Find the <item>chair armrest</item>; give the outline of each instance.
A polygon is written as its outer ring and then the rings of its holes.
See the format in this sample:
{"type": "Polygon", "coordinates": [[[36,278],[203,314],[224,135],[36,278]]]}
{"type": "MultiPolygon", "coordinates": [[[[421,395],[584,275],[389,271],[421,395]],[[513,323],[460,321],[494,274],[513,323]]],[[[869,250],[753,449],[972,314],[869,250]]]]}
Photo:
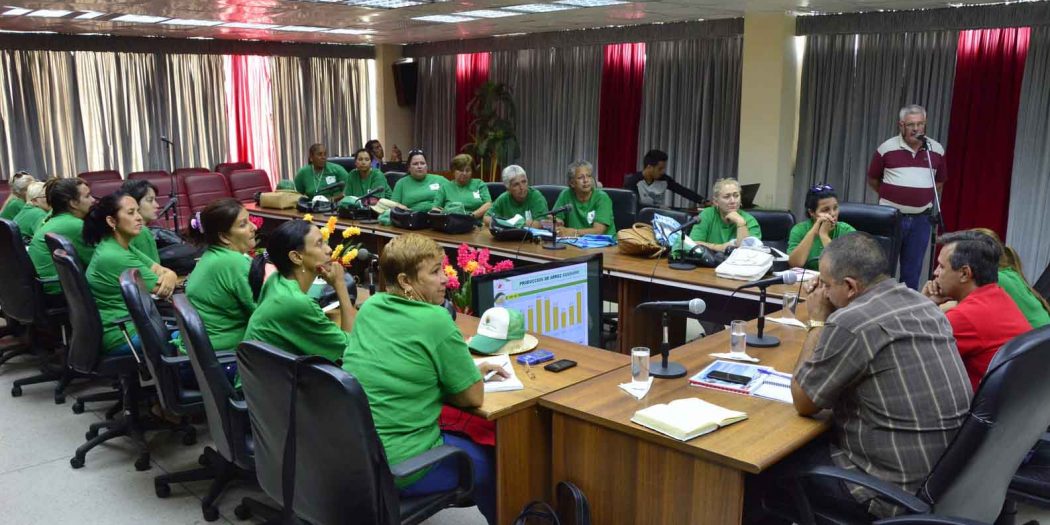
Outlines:
{"type": "Polygon", "coordinates": [[[878,479],[858,470],[850,470],[828,466],[817,466],[799,473],[798,478],[822,478],[839,480],[862,486],[878,493],[879,497],[901,506],[916,514],[928,513],[932,510],[929,505],[916,496],[905,491],[898,486],[878,479]]]}
{"type": "Polygon", "coordinates": [[[58,283],[59,279],[56,277],[45,278],[41,278],[37,277],[37,281],[42,285],[45,284],[58,283]]]}
{"type": "Polygon", "coordinates": [[[465,451],[456,447],[448,445],[442,445],[391,466],[391,472],[397,478],[403,478],[435,465],[447,458],[454,457],[458,458],[459,476],[459,488],[468,494],[472,493],[474,484],[473,475],[473,466],[472,461],[465,451]]]}
{"type": "Polygon", "coordinates": [[[248,409],[246,401],[238,399],[229,399],[229,406],[233,411],[247,413],[248,409]]]}
{"type": "Polygon", "coordinates": [[[873,525],[982,525],[981,522],[963,518],[958,518],[925,514],[920,515],[908,515],[889,518],[876,521],[873,525]]]}
{"type": "Polygon", "coordinates": [[[163,367],[177,367],[190,364],[190,361],[188,355],[182,355],[170,356],[162,355],[160,356],[163,367]]]}

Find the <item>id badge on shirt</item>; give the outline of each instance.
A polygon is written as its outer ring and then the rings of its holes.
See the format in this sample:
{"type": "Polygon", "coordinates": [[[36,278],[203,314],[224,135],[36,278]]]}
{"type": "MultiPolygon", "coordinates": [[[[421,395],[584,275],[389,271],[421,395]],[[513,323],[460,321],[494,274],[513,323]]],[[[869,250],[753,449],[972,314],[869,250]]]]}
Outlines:
{"type": "Polygon", "coordinates": [[[587,218],[588,225],[589,224],[593,225],[595,218],[596,214],[597,213],[593,210],[588,213],[586,218],[587,218]]]}
{"type": "Polygon", "coordinates": [[[326,185],[330,184],[334,184],[336,181],[336,177],[334,176],[326,176],[325,179],[325,183],[326,185]]]}
{"type": "Polygon", "coordinates": [[[481,200],[480,191],[474,191],[473,194],[473,198],[477,200],[481,200]]]}
{"type": "Polygon", "coordinates": [[[431,191],[435,191],[439,190],[440,186],[438,183],[434,183],[428,186],[431,191]]]}

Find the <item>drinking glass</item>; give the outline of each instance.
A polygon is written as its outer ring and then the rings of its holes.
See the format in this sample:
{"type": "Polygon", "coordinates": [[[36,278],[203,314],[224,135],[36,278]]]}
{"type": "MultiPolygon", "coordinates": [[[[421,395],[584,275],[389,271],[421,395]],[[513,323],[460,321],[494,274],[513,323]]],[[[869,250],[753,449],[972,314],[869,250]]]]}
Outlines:
{"type": "Polygon", "coordinates": [[[746,353],[746,321],[740,320],[735,320],[730,323],[731,344],[730,353],[746,353]]]}
{"type": "Polygon", "coordinates": [[[647,347],[635,347],[631,349],[631,368],[632,382],[639,383],[645,383],[649,381],[650,349],[647,347]]]}
{"type": "Polygon", "coordinates": [[[796,312],[799,300],[798,292],[787,292],[783,294],[783,304],[782,317],[794,319],[796,318],[796,312]]]}

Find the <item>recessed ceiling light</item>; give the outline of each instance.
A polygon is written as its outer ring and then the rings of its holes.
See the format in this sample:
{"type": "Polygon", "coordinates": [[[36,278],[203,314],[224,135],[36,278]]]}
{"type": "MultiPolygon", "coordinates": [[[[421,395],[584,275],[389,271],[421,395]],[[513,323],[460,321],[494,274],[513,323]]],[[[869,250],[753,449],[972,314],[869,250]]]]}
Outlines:
{"type": "Polygon", "coordinates": [[[280,26],[272,28],[272,30],[277,31],[300,32],[319,32],[324,31],[328,28],[321,27],[309,26],[301,26],[290,25],[286,26],[280,26]]]}
{"type": "Polygon", "coordinates": [[[190,26],[203,27],[210,27],[219,25],[224,23],[220,21],[189,19],[171,19],[161,22],[161,24],[168,25],[190,26]]]}
{"type": "Polygon", "coordinates": [[[475,18],[461,16],[447,15],[429,15],[427,16],[414,17],[411,19],[415,20],[444,23],[455,23],[466,22],[476,20],[475,18]]]}
{"type": "Polygon", "coordinates": [[[325,32],[329,33],[336,34],[358,35],[371,34],[376,30],[368,29],[337,28],[339,29],[331,29],[325,32]]]}
{"type": "Polygon", "coordinates": [[[346,3],[354,6],[380,8],[385,9],[393,9],[420,5],[424,2],[412,0],[351,0],[346,3]]]}
{"type": "Polygon", "coordinates": [[[72,11],[65,10],[49,9],[40,9],[27,14],[26,16],[35,17],[55,18],[62,17],[66,16],[72,13],[72,11]]]}
{"type": "Polygon", "coordinates": [[[104,13],[91,11],[86,11],[81,14],[75,17],[75,19],[88,20],[97,18],[104,15],[104,13]]]}
{"type": "Polygon", "coordinates": [[[3,13],[3,16],[19,16],[24,15],[32,11],[31,9],[28,9],[16,7],[9,7],[9,9],[3,13]]]}
{"type": "Polygon", "coordinates": [[[476,10],[452,13],[455,15],[481,18],[498,18],[521,15],[523,13],[498,10],[486,10],[476,10]]]}
{"type": "Polygon", "coordinates": [[[141,15],[137,15],[125,14],[110,20],[113,22],[140,23],[149,24],[157,23],[168,19],[168,17],[141,15]]]}
{"type": "Polygon", "coordinates": [[[625,4],[629,2],[621,0],[556,0],[555,3],[560,4],[577,6],[578,7],[598,7],[625,4]]]}
{"type": "Polygon", "coordinates": [[[552,4],[522,4],[524,5],[507,6],[502,8],[502,9],[527,13],[544,13],[575,9],[578,7],[574,6],[552,4]]]}
{"type": "Polygon", "coordinates": [[[262,29],[262,30],[275,28],[279,26],[271,24],[256,23],[234,22],[227,22],[221,25],[221,27],[224,27],[240,29],[262,29]]]}

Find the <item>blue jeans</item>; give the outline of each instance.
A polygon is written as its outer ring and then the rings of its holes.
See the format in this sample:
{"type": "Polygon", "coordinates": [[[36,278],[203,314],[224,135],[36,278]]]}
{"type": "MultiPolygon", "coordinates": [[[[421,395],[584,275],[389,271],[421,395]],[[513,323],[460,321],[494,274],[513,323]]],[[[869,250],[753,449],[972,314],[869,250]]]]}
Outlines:
{"type": "MultiPolygon", "coordinates": [[[[443,432],[442,436],[445,444],[462,449],[469,455],[473,463],[474,477],[474,486],[473,499],[490,525],[496,523],[495,484],[495,469],[494,452],[492,447],[477,444],[465,437],[443,432]]],[[[414,483],[400,490],[401,497],[421,496],[451,490],[459,483],[457,458],[447,458],[431,469],[425,476],[414,483]]]]}
{"type": "Polygon", "coordinates": [[[932,228],[929,214],[920,214],[916,215],[902,215],[902,242],[900,254],[900,272],[901,280],[910,288],[918,291],[924,261],[926,257],[932,228]]]}
{"type": "MultiPolygon", "coordinates": [[[[126,342],[107,353],[106,356],[111,356],[132,355],[132,349],[126,342]]],[[[141,341],[139,336],[137,333],[130,338],[131,342],[134,346],[135,352],[141,357],[141,341]]]]}

